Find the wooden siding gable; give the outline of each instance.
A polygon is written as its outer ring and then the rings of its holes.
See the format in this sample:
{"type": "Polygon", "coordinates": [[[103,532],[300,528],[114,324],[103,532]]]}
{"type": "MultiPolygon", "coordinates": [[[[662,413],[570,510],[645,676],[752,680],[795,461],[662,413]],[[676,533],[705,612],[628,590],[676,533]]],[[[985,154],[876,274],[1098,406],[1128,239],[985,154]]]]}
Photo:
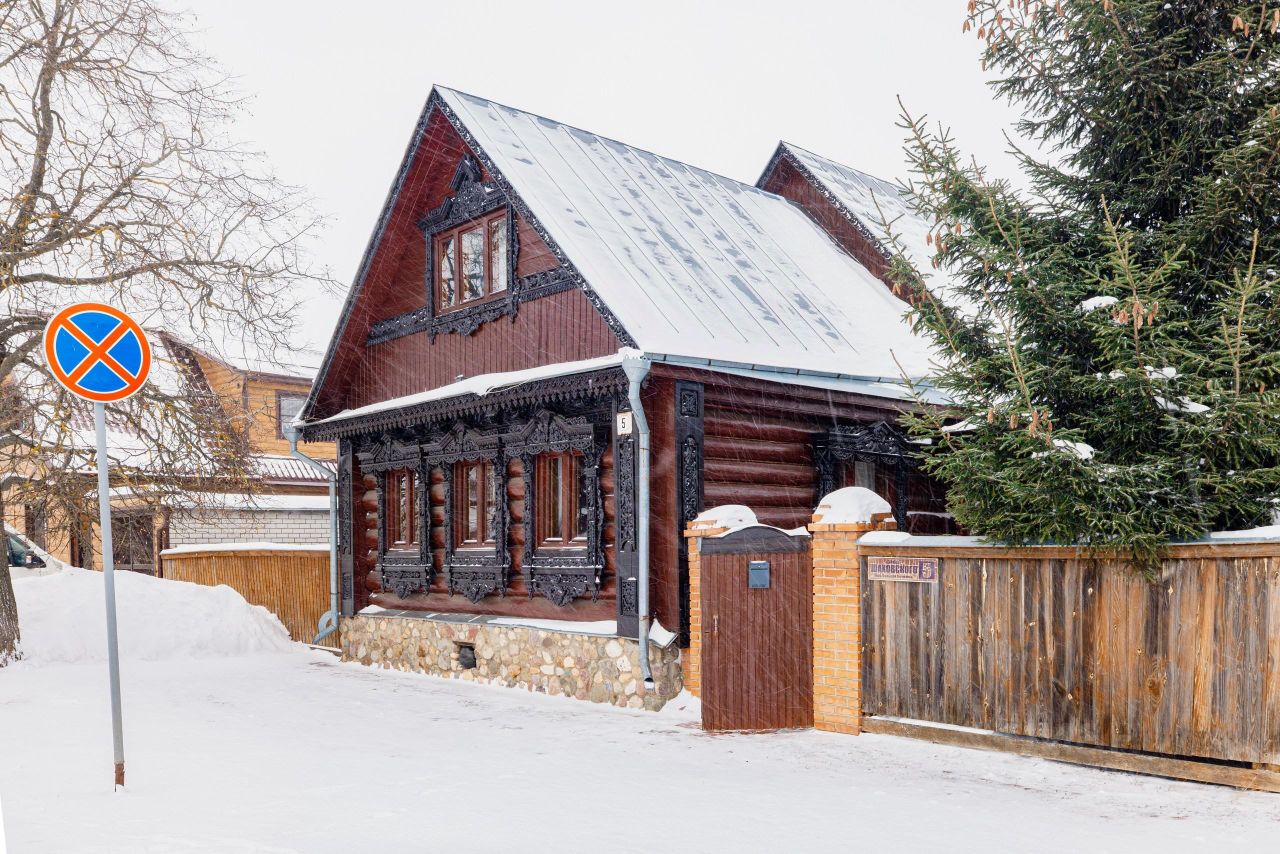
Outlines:
{"type": "Polygon", "coordinates": [[[794,156],[785,142],[780,142],[757,184],[759,188],[782,196],[797,205],[838,245],[883,282],[897,298],[906,299],[903,289],[886,276],[893,256],[881,239],[873,233],[871,224],[866,223],[829,191],[819,179],[794,156]]]}
{"type": "Polygon", "coordinates": [[[461,374],[469,376],[528,368],[606,355],[634,342],[540,225],[535,214],[500,173],[434,88],[421,114],[345,302],[303,414],[304,420],[315,420],[351,408],[445,385],[461,374]],[[464,156],[480,164],[481,179],[498,185],[514,215],[517,277],[531,283],[527,300],[520,300],[510,317],[499,317],[470,328],[429,337],[417,332],[370,344],[370,332],[378,322],[427,308],[426,239],[418,227],[419,219],[446,199],[464,156]],[[546,284],[549,275],[557,275],[559,280],[546,284]]]}

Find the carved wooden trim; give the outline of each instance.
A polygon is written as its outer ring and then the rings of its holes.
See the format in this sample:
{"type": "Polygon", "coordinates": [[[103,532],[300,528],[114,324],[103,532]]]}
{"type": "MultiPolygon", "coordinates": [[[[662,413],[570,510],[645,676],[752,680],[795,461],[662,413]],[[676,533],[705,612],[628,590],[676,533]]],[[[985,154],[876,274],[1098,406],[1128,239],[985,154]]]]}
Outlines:
{"type": "Polygon", "coordinates": [[[431,558],[430,480],[432,469],[441,468],[444,491],[444,570],[447,590],[476,602],[491,594],[505,595],[510,575],[509,533],[511,524],[506,485],[508,462],[517,456],[524,461],[526,483],[524,572],[530,596],[542,595],[561,607],[582,596],[599,597],[604,571],[603,536],[604,513],[599,467],[608,441],[614,397],[597,397],[591,404],[572,404],[567,411],[521,407],[503,409],[483,417],[455,417],[446,429],[425,432],[430,425],[418,424],[416,437],[410,440],[407,432],[372,436],[360,450],[360,459],[379,472],[405,466],[411,459],[423,487],[418,490],[421,531],[419,554],[387,551],[385,536],[385,483],[380,481],[378,491],[379,567],[383,588],[401,597],[429,589],[433,574],[431,558]],[[535,457],[544,452],[573,450],[581,454],[580,496],[586,545],[582,548],[537,550],[533,530],[536,523],[535,457]],[[495,531],[493,548],[459,548],[454,538],[455,500],[454,465],[462,461],[489,461],[500,486],[494,516],[495,531]]]}
{"type": "Polygon", "coordinates": [[[613,367],[594,372],[569,375],[524,383],[517,387],[496,391],[483,396],[468,394],[375,413],[330,424],[315,424],[304,428],[304,437],[309,441],[338,439],[412,428],[419,429],[444,421],[452,421],[463,416],[499,420],[510,410],[528,405],[564,405],[625,391],[627,380],[621,368],[613,367]]]}
{"type": "Polygon", "coordinates": [[[384,433],[377,440],[362,447],[356,454],[363,472],[375,474],[377,481],[377,568],[382,589],[402,598],[429,589],[434,572],[430,549],[429,485],[427,467],[418,444],[384,433]],[[415,500],[416,523],[418,527],[418,544],[416,550],[389,550],[386,534],[387,502],[385,477],[387,472],[401,468],[413,470],[416,479],[415,500]]]}
{"type": "MultiPolygon", "coordinates": [[[[678,536],[682,539],[685,528],[704,508],[704,389],[701,383],[679,380],[675,388],[677,471],[677,482],[678,536]]],[[[688,646],[690,601],[688,555],[687,549],[682,548],[678,550],[680,616],[679,625],[680,645],[688,646]]]]}
{"type": "Polygon", "coordinates": [[[519,306],[527,302],[577,287],[562,266],[546,271],[516,278],[508,290],[508,296],[464,305],[438,317],[434,316],[431,306],[416,309],[373,323],[366,342],[370,346],[420,332],[430,332],[432,337],[438,334],[451,333],[470,335],[483,324],[508,315],[513,322],[518,314],[519,306]]]}
{"type": "Polygon", "coordinates": [[[603,512],[600,485],[600,464],[608,428],[585,416],[566,416],[546,410],[538,410],[527,422],[504,436],[504,447],[507,453],[522,459],[525,491],[525,539],[522,570],[530,596],[543,595],[558,606],[565,606],[575,598],[589,594],[596,600],[602,583],[604,567],[602,538],[603,512]],[[536,530],[538,516],[536,482],[536,459],[541,453],[575,451],[581,454],[581,474],[579,485],[585,487],[580,497],[582,513],[586,520],[585,548],[538,549],[536,530]]]}
{"type": "Polygon", "coordinates": [[[910,470],[918,466],[915,447],[901,429],[885,421],[880,421],[869,424],[839,425],[824,433],[815,434],[812,440],[815,466],[817,470],[817,492],[815,504],[836,488],[836,467],[838,463],[849,461],[873,462],[894,468],[896,494],[894,517],[900,529],[906,530],[907,518],[907,480],[910,470]]]}
{"type": "Polygon", "coordinates": [[[352,442],[348,439],[341,439],[338,444],[337,482],[336,486],[338,509],[338,542],[340,581],[341,614],[349,616],[354,612],[354,540],[353,455],[352,442]]]}
{"type": "MultiPolygon", "coordinates": [[[[637,515],[636,510],[637,488],[636,470],[637,458],[637,440],[635,434],[621,437],[615,433],[613,439],[615,518],[615,563],[617,574],[617,617],[619,635],[635,637],[638,633],[638,592],[637,515]]],[[[615,424],[618,411],[630,411],[630,404],[623,395],[614,404],[615,424]]]]}
{"type": "Polygon", "coordinates": [[[438,108],[503,191],[509,203],[547,246],[565,269],[567,274],[593,305],[623,346],[636,347],[636,343],[617,317],[589,285],[561,248],[522,198],[514,190],[465,125],[437,93],[433,93],[427,109],[438,108]]]}

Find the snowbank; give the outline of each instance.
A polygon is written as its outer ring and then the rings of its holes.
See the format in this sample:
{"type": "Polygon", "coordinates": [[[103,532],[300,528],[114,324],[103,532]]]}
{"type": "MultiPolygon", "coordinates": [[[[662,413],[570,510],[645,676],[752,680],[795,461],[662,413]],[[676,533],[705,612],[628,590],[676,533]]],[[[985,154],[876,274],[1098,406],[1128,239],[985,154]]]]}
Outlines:
{"type": "Polygon", "coordinates": [[[869,524],[875,514],[888,514],[892,512],[892,508],[885,499],[869,489],[854,486],[838,489],[824,497],[820,502],[814,516],[816,522],[827,524],[852,523],[869,524]]]}
{"type": "MultiPolygon", "coordinates": [[[[210,587],[120,571],[115,573],[120,652],[122,659],[149,660],[205,658],[288,651],[297,648],[276,616],[262,607],[248,604],[239,593],[226,586],[210,587]]],[[[38,663],[80,663],[105,661],[106,650],[105,610],[102,573],[70,567],[48,576],[15,579],[14,588],[18,603],[24,661],[38,663]]]]}

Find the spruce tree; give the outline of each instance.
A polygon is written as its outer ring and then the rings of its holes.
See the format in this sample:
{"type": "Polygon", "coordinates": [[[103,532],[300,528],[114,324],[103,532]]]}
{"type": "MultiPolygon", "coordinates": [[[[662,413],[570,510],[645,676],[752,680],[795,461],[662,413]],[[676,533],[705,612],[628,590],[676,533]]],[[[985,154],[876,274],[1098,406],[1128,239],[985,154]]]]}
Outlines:
{"type": "Polygon", "coordinates": [[[1027,188],[990,178],[982,166],[965,158],[949,135],[905,114],[912,179],[907,186],[917,212],[931,222],[936,270],[914,270],[901,252],[891,268],[895,279],[918,290],[912,322],[938,346],[936,382],[952,396],[963,422],[946,430],[937,414],[913,420],[913,430],[934,440],[923,464],[949,486],[952,512],[972,532],[1010,543],[1077,543],[1129,553],[1149,567],[1165,542],[1201,538],[1207,531],[1270,524],[1280,479],[1280,2],[1234,3],[1211,0],[1064,0],[1057,2],[975,0],[963,25],[981,40],[983,66],[996,71],[995,91],[1022,110],[1019,132],[1044,153],[1016,152],[1027,188]]]}

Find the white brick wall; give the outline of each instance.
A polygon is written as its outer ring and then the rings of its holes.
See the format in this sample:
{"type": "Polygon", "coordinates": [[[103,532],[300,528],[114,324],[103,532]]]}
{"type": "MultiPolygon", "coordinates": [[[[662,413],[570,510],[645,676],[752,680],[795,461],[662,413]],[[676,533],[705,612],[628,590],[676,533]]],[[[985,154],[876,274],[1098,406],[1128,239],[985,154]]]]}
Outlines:
{"type": "Polygon", "coordinates": [[[174,512],[170,519],[169,544],[173,546],[239,542],[270,542],[300,544],[329,543],[329,513],[323,510],[219,510],[174,512]]]}

